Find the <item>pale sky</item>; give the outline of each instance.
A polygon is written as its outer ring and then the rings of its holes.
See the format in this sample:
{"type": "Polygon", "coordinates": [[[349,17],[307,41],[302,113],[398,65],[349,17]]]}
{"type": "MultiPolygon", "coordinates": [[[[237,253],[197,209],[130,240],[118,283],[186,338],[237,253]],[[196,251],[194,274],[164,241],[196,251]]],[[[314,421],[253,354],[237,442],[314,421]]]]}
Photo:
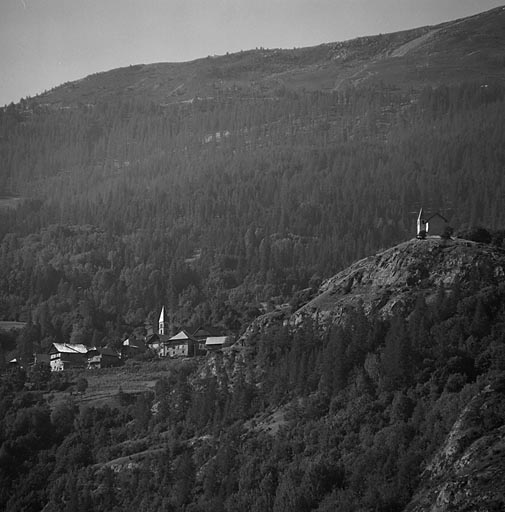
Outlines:
{"type": "Polygon", "coordinates": [[[0,105],[19,101],[22,97],[33,96],[64,82],[78,79],[93,73],[138,63],[187,61],[206,56],[256,48],[292,48],[346,40],[359,36],[390,32],[443,22],[474,14],[505,4],[504,0],[12,0],[0,0],[0,105]]]}

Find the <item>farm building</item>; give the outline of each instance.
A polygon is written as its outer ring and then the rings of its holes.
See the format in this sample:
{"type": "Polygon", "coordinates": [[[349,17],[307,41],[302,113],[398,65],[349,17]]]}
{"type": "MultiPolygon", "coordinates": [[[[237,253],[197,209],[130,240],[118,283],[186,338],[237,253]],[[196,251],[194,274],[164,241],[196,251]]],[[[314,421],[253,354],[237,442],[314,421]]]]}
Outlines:
{"type": "Polygon", "coordinates": [[[201,327],[196,329],[192,336],[197,340],[198,344],[198,348],[201,353],[205,352],[205,347],[206,341],[209,337],[213,337],[220,336],[220,333],[216,330],[212,328],[207,327],[205,328],[201,327]]]}
{"type": "Polygon", "coordinates": [[[87,354],[90,348],[82,344],[53,343],[49,350],[51,371],[60,371],[77,368],[85,368],[87,364],[87,354]]]}
{"type": "Polygon", "coordinates": [[[211,336],[206,339],[205,346],[206,351],[216,351],[231,345],[233,340],[231,336],[211,336]]]}

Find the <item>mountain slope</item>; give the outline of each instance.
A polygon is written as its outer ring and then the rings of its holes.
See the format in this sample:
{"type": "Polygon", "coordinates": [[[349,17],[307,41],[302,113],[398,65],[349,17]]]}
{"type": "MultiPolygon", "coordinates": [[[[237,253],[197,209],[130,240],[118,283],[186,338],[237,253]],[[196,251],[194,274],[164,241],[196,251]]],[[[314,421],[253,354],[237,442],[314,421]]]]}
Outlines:
{"type": "Polygon", "coordinates": [[[503,479],[505,468],[505,410],[504,383],[503,378],[492,383],[470,400],[461,413],[451,430],[444,444],[427,466],[422,475],[421,484],[412,501],[406,508],[406,512],[420,512],[436,510],[441,512],[458,511],[500,511],[505,501],[505,483],[503,479]]]}
{"type": "MultiPolygon", "coordinates": [[[[235,346],[189,365],[167,362],[162,377],[149,392],[137,397],[123,391],[117,380],[118,393],[106,406],[86,405],[84,397],[54,404],[52,412],[46,399],[35,391],[23,391],[23,372],[4,373],[1,380],[0,406],[6,411],[0,422],[2,435],[0,453],[1,504],[5,510],[61,510],[72,506],[99,512],[112,509],[125,510],[142,505],[144,510],[199,510],[272,512],[354,510],[371,512],[479,510],[498,511],[505,505],[502,476],[504,453],[503,449],[505,350],[505,252],[489,244],[431,239],[405,242],[354,264],[321,285],[320,294],[296,312],[289,322],[255,324],[243,346],[235,346]],[[384,287],[390,290],[380,302],[374,298],[384,287]]],[[[154,366],[135,362],[129,366],[138,381],[154,366]]],[[[40,388],[57,385],[59,379],[38,377],[32,384],[40,388]]]]}
{"type": "Polygon", "coordinates": [[[292,306],[258,317],[241,338],[246,345],[248,336],[271,323],[281,321],[296,329],[302,327],[307,320],[325,326],[345,322],[351,312],[357,308],[362,309],[367,316],[387,319],[397,315],[408,316],[421,298],[431,307],[435,307],[441,296],[457,293],[472,287],[477,279],[481,288],[495,287],[505,279],[505,251],[497,247],[460,238],[445,240],[438,237],[429,237],[424,240],[412,239],[358,261],[323,282],[317,290],[304,290],[292,302],[292,306]],[[292,308],[309,295],[313,297],[299,308],[292,308]]]}
{"type": "Polygon", "coordinates": [[[496,230],[505,225],[505,210],[500,207],[505,189],[505,85],[502,79],[504,10],[497,9],[477,16],[437,26],[296,50],[258,50],[179,64],[140,65],[99,74],[0,110],[0,190],[0,257],[0,318],[7,320],[35,318],[42,335],[35,341],[42,349],[54,339],[67,341],[73,332],[96,341],[114,339],[156,317],[162,305],[171,305],[175,325],[196,329],[200,325],[216,325],[225,333],[239,334],[254,316],[292,300],[293,293],[316,289],[320,281],[358,259],[413,236],[418,207],[441,212],[456,230],[480,224],[496,230]]]}
{"type": "Polygon", "coordinates": [[[443,240],[435,237],[424,240],[410,240],[373,256],[361,260],[324,282],[315,298],[296,312],[292,320],[295,324],[301,321],[302,316],[310,315],[322,320],[326,317],[337,317],[348,307],[361,303],[365,310],[373,315],[389,316],[394,312],[409,311],[414,305],[418,294],[422,295],[428,303],[432,303],[441,289],[449,289],[456,284],[463,287],[473,280],[479,279],[483,287],[496,284],[504,279],[505,273],[505,253],[484,244],[462,239],[443,240]]]}
{"type": "Polygon", "coordinates": [[[504,14],[501,8],[477,16],[432,27],[297,50],[259,50],[178,64],[139,65],[92,76],[0,110],[0,190],[9,197],[0,198],[0,319],[26,321],[26,328],[15,336],[1,333],[1,351],[16,349],[22,359],[56,341],[119,346],[128,334],[143,335],[145,322],[155,323],[163,303],[176,327],[212,326],[237,335],[253,322],[239,344],[209,358],[197,372],[189,365],[175,365],[154,384],[141,361],[129,365],[140,386],[119,388],[122,371],[91,382],[90,389],[109,381],[109,396],[88,395],[89,403],[58,392],[50,409],[51,391],[64,389],[69,384],[39,369],[4,371],[0,377],[0,509],[9,510],[180,510],[228,512],[356,511],[397,512],[409,506],[425,511],[454,500],[502,506],[496,474],[502,463],[502,393],[498,385],[505,370],[505,332],[504,235],[505,153],[504,14]],[[489,244],[433,239],[396,243],[413,237],[419,207],[446,215],[456,230],[484,223],[489,244]]]}
{"type": "Polygon", "coordinates": [[[349,86],[381,83],[403,90],[418,89],[428,85],[452,84],[477,79],[484,83],[490,80],[505,79],[503,48],[505,44],[505,10],[501,7],[471,17],[438,25],[389,34],[364,37],[344,42],[323,44],[318,46],[291,50],[252,50],[224,56],[216,56],[185,63],[140,64],[89,76],[81,80],[65,84],[37,97],[37,102],[54,105],[92,104],[118,94],[125,98],[133,98],[140,95],[155,102],[167,104],[217,96],[273,96],[283,88],[296,91],[329,91],[342,89],[349,86]]]}
{"type": "MultiPolygon", "coordinates": [[[[341,390],[334,398],[322,423],[334,433],[337,448],[333,456],[349,468],[344,485],[325,503],[326,511],[338,505],[352,511],[360,502],[364,510],[405,510],[410,512],[467,510],[500,511],[505,504],[505,489],[503,483],[505,409],[503,405],[505,358],[504,336],[505,251],[489,245],[461,239],[428,238],[408,241],[357,262],[323,283],[313,299],[292,314],[275,312],[256,320],[241,341],[243,347],[228,350],[246,358],[251,356],[260,380],[273,378],[265,369],[274,355],[283,350],[283,329],[290,330],[292,347],[285,358],[303,374],[301,387],[296,376],[284,377],[282,361],[276,368],[279,381],[286,378],[294,389],[287,394],[294,400],[277,413],[285,419],[287,411],[296,411],[298,426],[287,420],[287,429],[293,437],[305,428],[316,428],[311,420],[320,404],[317,396],[332,385],[341,390]],[[295,356],[304,350],[310,353],[311,342],[321,376],[315,395],[306,394],[314,375],[306,367],[311,362],[295,356]],[[333,348],[319,352],[321,344],[331,346],[333,337],[333,348]],[[379,423],[372,426],[371,416],[379,423]]],[[[268,429],[268,422],[261,416],[257,419],[262,429],[268,429]]]]}

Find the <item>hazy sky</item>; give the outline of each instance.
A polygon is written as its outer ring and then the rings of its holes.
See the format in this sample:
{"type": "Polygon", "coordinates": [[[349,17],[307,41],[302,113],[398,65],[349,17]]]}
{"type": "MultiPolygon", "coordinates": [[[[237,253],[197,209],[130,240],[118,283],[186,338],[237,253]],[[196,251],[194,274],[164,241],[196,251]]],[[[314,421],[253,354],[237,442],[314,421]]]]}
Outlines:
{"type": "Polygon", "coordinates": [[[0,0],[0,106],[18,100],[22,97],[35,95],[66,81],[74,80],[95,72],[138,63],[185,61],[207,56],[259,47],[272,48],[291,48],[345,40],[358,36],[390,32],[459,18],[505,4],[504,0],[13,0],[0,0]]]}

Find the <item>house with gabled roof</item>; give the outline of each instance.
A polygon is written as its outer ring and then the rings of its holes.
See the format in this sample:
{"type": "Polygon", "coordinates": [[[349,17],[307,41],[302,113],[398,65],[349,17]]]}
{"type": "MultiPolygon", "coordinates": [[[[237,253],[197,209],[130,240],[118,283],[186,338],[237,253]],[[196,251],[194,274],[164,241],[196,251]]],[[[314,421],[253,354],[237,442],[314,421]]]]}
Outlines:
{"type": "Polygon", "coordinates": [[[212,337],[219,336],[222,334],[215,329],[208,327],[200,327],[193,332],[192,336],[197,340],[198,344],[199,351],[203,353],[205,350],[205,346],[207,338],[212,337]]]}
{"type": "Polygon", "coordinates": [[[87,354],[90,348],[83,344],[57,343],[53,343],[49,349],[50,363],[51,371],[61,371],[71,369],[82,369],[86,367],[87,363],[87,354]]]}
{"type": "Polygon", "coordinates": [[[163,343],[163,357],[192,357],[198,355],[199,351],[198,346],[198,342],[194,337],[190,335],[183,329],[163,343]]]}
{"type": "Polygon", "coordinates": [[[423,213],[423,208],[421,208],[418,215],[417,224],[417,238],[423,238],[427,236],[443,236],[449,226],[448,221],[444,216],[437,212],[431,215],[427,216],[423,213]]]}
{"type": "Polygon", "coordinates": [[[230,336],[211,336],[206,339],[205,346],[205,350],[208,352],[214,352],[231,345],[233,342],[233,338],[230,336]]]}

